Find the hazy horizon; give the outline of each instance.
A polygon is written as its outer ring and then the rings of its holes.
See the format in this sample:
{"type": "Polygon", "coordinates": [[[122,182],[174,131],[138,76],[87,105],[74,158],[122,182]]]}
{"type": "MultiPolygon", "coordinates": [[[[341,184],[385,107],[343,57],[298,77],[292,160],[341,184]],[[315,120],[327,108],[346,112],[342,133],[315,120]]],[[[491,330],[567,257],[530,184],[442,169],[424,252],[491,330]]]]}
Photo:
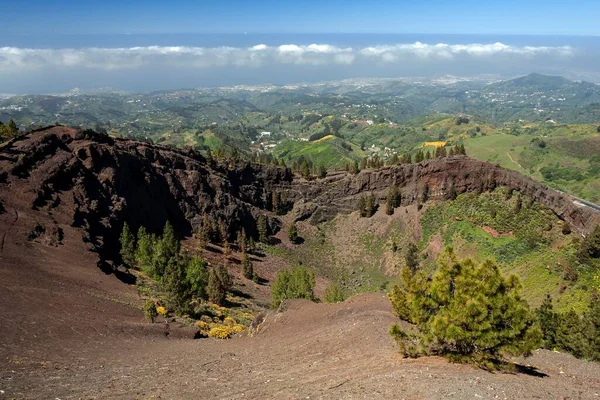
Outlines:
{"type": "Polygon", "coordinates": [[[12,35],[0,38],[0,93],[24,94],[63,93],[75,88],[90,90],[107,87],[119,90],[141,92],[186,88],[244,85],[311,83],[352,78],[382,78],[458,76],[463,77],[490,75],[505,78],[536,72],[595,82],[600,81],[600,74],[594,66],[600,62],[600,37],[584,36],[486,35],[384,34],[180,34],[161,35],[103,35],[73,36],[69,35],[31,36],[12,35]]]}

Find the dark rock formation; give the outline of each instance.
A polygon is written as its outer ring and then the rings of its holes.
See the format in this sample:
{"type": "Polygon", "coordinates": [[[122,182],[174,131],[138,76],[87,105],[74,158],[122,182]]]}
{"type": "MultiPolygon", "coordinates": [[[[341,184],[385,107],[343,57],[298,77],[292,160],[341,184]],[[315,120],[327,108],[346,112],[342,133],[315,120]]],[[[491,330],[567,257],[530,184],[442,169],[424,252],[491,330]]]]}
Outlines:
{"type": "Polygon", "coordinates": [[[44,229],[37,229],[32,223],[30,240],[43,240],[60,244],[59,225],[79,227],[85,239],[106,259],[118,260],[118,238],[125,220],[134,230],[143,225],[152,232],[160,232],[166,221],[171,221],[181,236],[190,235],[206,214],[213,221],[224,220],[231,240],[243,225],[249,235],[256,235],[256,219],[260,213],[268,215],[271,234],[281,229],[279,219],[268,210],[270,195],[276,190],[285,193],[287,200],[296,202],[291,218],[317,223],[332,218],[337,214],[353,211],[361,194],[372,193],[383,201],[391,184],[401,187],[403,205],[419,203],[423,189],[427,184],[430,199],[442,199],[453,185],[457,193],[488,190],[498,186],[507,186],[526,194],[549,208],[581,233],[589,232],[600,219],[592,209],[575,205],[571,198],[519,174],[488,163],[477,161],[464,156],[364,171],[355,176],[340,172],[315,181],[294,178],[288,169],[248,163],[224,163],[210,162],[196,152],[128,140],[114,139],[102,134],[62,127],[52,127],[27,134],[0,147],[0,203],[3,209],[29,214],[44,229]]]}
{"type": "MultiPolygon", "coordinates": [[[[82,228],[86,239],[107,259],[118,259],[118,238],[124,222],[128,222],[134,230],[143,224],[150,232],[159,232],[168,219],[182,236],[190,235],[205,213],[213,221],[224,220],[232,240],[243,225],[250,235],[256,235],[256,217],[265,208],[266,188],[292,181],[290,170],[247,163],[232,165],[214,163],[210,165],[201,155],[191,151],[186,151],[134,141],[114,139],[102,134],[62,127],[54,127],[33,132],[0,147],[0,198],[4,206],[38,214],[47,230],[53,230],[52,225],[60,223],[82,228]]],[[[279,220],[271,216],[269,222],[271,232],[277,232],[280,226],[279,220]]]]}
{"type": "Polygon", "coordinates": [[[600,221],[600,213],[591,208],[576,204],[572,197],[552,189],[514,171],[505,169],[497,165],[472,159],[465,155],[431,160],[420,163],[384,167],[379,169],[362,171],[355,176],[343,173],[336,174],[315,182],[293,182],[289,187],[288,198],[295,200],[303,200],[295,216],[296,220],[309,218],[315,223],[328,219],[337,214],[355,210],[361,194],[372,193],[381,201],[385,200],[390,185],[399,185],[404,205],[420,203],[423,190],[427,186],[430,200],[444,199],[453,185],[457,194],[468,192],[483,192],[499,186],[509,187],[526,195],[549,208],[560,218],[567,221],[581,233],[585,234],[591,231],[600,221]]]}

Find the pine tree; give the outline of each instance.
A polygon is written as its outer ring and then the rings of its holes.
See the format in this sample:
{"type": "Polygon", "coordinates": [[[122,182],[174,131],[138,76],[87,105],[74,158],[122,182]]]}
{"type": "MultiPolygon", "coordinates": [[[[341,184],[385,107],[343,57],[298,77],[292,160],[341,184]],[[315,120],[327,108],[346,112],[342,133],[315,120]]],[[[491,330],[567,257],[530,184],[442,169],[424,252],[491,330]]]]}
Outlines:
{"type": "Polygon", "coordinates": [[[592,295],[588,311],[585,315],[584,320],[585,334],[587,341],[587,358],[596,361],[600,361],[600,293],[597,292],[592,295]]]}
{"type": "Polygon", "coordinates": [[[406,265],[411,271],[415,271],[419,266],[419,252],[418,248],[415,244],[411,242],[408,246],[407,251],[405,255],[405,261],[406,265]]]}
{"type": "Polygon", "coordinates": [[[388,195],[391,199],[392,203],[392,207],[396,208],[400,206],[401,204],[401,194],[397,185],[392,185],[390,188],[389,195],[388,195]]]}
{"type": "Polygon", "coordinates": [[[170,308],[180,315],[189,311],[189,301],[190,300],[188,283],[186,275],[186,264],[177,257],[171,257],[168,262],[164,272],[163,283],[163,287],[167,294],[167,302],[170,308]]]}
{"type": "Polygon", "coordinates": [[[351,170],[350,172],[355,175],[359,173],[359,166],[357,161],[354,161],[352,164],[351,170]]]}
{"type": "Polygon", "coordinates": [[[134,266],[135,262],[136,244],[136,239],[132,232],[131,232],[127,223],[124,223],[120,238],[121,249],[120,253],[125,264],[129,266],[134,266]]]}
{"type": "Polygon", "coordinates": [[[367,208],[366,198],[363,196],[361,196],[357,204],[357,208],[359,211],[361,217],[366,217],[367,215],[367,208]]]}
{"type": "Polygon", "coordinates": [[[247,251],[247,239],[246,234],[244,228],[242,228],[238,234],[237,241],[238,248],[241,253],[246,253],[247,251]]]}
{"type": "Polygon", "coordinates": [[[292,223],[289,227],[288,232],[288,236],[289,240],[293,243],[296,243],[298,240],[298,231],[297,227],[295,223],[292,223]]]}
{"type": "Polygon", "coordinates": [[[372,193],[367,196],[366,201],[366,205],[365,209],[366,217],[370,217],[374,215],[375,211],[375,198],[373,194],[372,193]]]}
{"type": "Polygon", "coordinates": [[[19,131],[17,126],[13,119],[10,119],[10,120],[7,126],[7,132],[10,138],[18,136],[19,131]]]}
{"type": "Polygon", "coordinates": [[[248,279],[252,279],[254,275],[253,266],[253,265],[249,257],[246,253],[243,253],[241,263],[244,277],[248,279]]]}
{"type": "Polygon", "coordinates": [[[155,247],[153,253],[153,259],[152,263],[154,272],[157,277],[162,277],[170,260],[178,256],[180,249],[180,243],[176,236],[173,228],[169,221],[167,221],[164,228],[162,237],[156,241],[155,247]]]}
{"type": "Polygon", "coordinates": [[[267,219],[265,215],[260,215],[258,218],[257,224],[257,228],[259,236],[259,242],[264,243],[268,243],[268,228],[267,219]]]}
{"type": "Polygon", "coordinates": [[[302,176],[306,179],[308,179],[310,176],[310,169],[308,164],[307,161],[303,161],[301,165],[300,166],[300,172],[302,176]]]}
{"type": "Polygon", "coordinates": [[[429,194],[430,190],[428,182],[427,184],[426,182],[421,191],[421,197],[420,199],[422,204],[426,203],[429,199],[429,194]]]}
{"type": "Polygon", "coordinates": [[[543,302],[540,307],[536,310],[537,318],[542,332],[545,349],[553,349],[556,344],[556,332],[559,319],[558,314],[554,312],[551,295],[547,294],[543,302]]]}
{"type": "Polygon", "coordinates": [[[137,236],[137,246],[135,254],[135,263],[139,266],[152,274],[152,261],[153,255],[154,239],[152,235],[148,234],[146,228],[143,226],[141,226],[138,231],[137,236]]]}
{"type": "MultiPolygon", "coordinates": [[[[470,260],[458,261],[449,248],[439,260],[439,267],[430,280],[422,270],[414,273],[407,268],[403,269],[401,285],[395,287],[390,296],[394,309],[399,316],[417,325],[420,332],[416,335],[410,335],[397,328],[392,332],[400,343],[412,338],[419,344],[413,353],[443,355],[455,362],[468,362],[487,369],[493,369],[499,366],[499,361],[505,356],[528,355],[537,347],[541,340],[541,334],[526,303],[521,297],[519,291],[520,283],[516,276],[503,278],[499,269],[492,261],[477,264],[470,260]]],[[[405,351],[409,347],[406,342],[402,347],[405,351]]]]}
{"type": "Polygon", "coordinates": [[[227,267],[223,264],[217,266],[216,271],[219,279],[225,291],[230,291],[233,286],[233,280],[231,276],[228,271],[227,267]]]}
{"type": "Polygon", "coordinates": [[[207,288],[207,293],[209,301],[216,304],[221,305],[224,303],[225,297],[226,294],[218,275],[215,269],[213,267],[209,272],[207,288]]]}
{"type": "Polygon", "coordinates": [[[579,256],[580,260],[584,261],[588,258],[600,258],[600,225],[597,225],[593,231],[588,235],[584,239],[581,244],[579,252],[579,256]]]}
{"type": "Polygon", "coordinates": [[[326,177],[327,174],[327,170],[324,165],[319,165],[318,175],[321,179],[326,177]]]}
{"type": "Polygon", "coordinates": [[[392,204],[392,199],[390,195],[388,195],[386,201],[386,210],[385,210],[387,215],[393,215],[394,213],[394,208],[392,204]]]}
{"type": "Polygon", "coordinates": [[[276,213],[279,214],[280,210],[281,197],[279,192],[278,191],[274,191],[271,197],[271,210],[276,213]]]}
{"type": "Polygon", "coordinates": [[[200,257],[196,256],[195,257],[183,259],[187,262],[186,278],[190,291],[196,298],[203,299],[207,298],[206,288],[208,283],[208,276],[209,274],[207,261],[200,257]]]}
{"type": "Polygon", "coordinates": [[[569,311],[561,315],[560,321],[556,330],[556,346],[566,351],[578,358],[582,358],[586,353],[586,339],[582,327],[582,321],[579,315],[572,309],[569,311]]]}
{"type": "Polygon", "coordinates": [[[424,159],[424,154],[422,150],[419,150],[416,154],[415,158],[415,162],[418,163],[422,162],[424,159]]]}

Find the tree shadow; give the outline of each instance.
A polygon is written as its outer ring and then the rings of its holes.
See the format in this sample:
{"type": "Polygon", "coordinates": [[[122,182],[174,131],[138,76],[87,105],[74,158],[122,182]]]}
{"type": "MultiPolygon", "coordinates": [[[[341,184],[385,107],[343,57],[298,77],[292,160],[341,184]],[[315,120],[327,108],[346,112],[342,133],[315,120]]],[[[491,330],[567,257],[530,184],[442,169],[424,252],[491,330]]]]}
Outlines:
{"type": "Polygon", "coordinates": [[[127,270],[122,270],[121,268],[117,267],[112,263],[101,259],[98,263],[98,266],[102,272],[108,275],[112,274],[118,279],[122,282],[129,285],[136,285],[136,277],[128,272],[127,270]]]}
{"type": "Polygon", "coordinates": [[[290,242],[293,242],[291,243],[296,245],[300,245],[304,243],[305,243],[305,239],[301,237],[297,237],[296,240],[290,242]]]}
{"type": "Polygon", "coordinates": [[[514,364],[516,374],[517,373],[528,375],[534,377],[541,378],[545,378],[549,376],[549,375],[545,373],[540,371],[536,368],[531,366],[526,366],[519,364],[514,364]]]}
{"type": "Polygon", "coordinates": [[[229,292],[235,296],[240,297],[246,299],[251,299],[255,298],[253,296],[249,294],[236,289],[232,290],[229,292]]]}

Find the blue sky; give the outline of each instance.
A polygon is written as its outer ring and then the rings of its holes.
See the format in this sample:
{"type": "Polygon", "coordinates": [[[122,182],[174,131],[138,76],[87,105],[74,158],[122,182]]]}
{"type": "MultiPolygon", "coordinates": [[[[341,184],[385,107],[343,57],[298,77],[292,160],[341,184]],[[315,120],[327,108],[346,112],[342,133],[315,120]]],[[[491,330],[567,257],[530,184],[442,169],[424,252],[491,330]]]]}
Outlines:
{"type": "Polygon", "coordinates": [[[106,0],[102,1],[80,0],[0,0],[3,21],[0,25],[0,34],[27,34],[31,35],[76,34],[173,33],[244,33],[271,33],[275,32],[318,33],[335,32],[352,33],[454,33],[594,35],[599,34],[600,1],[596,0],[476,0],[423,0],[419,1],[355,0],[265,0],[261,1],[243,0],[208,1],[204,0],[170,1],[106,0]]]}

